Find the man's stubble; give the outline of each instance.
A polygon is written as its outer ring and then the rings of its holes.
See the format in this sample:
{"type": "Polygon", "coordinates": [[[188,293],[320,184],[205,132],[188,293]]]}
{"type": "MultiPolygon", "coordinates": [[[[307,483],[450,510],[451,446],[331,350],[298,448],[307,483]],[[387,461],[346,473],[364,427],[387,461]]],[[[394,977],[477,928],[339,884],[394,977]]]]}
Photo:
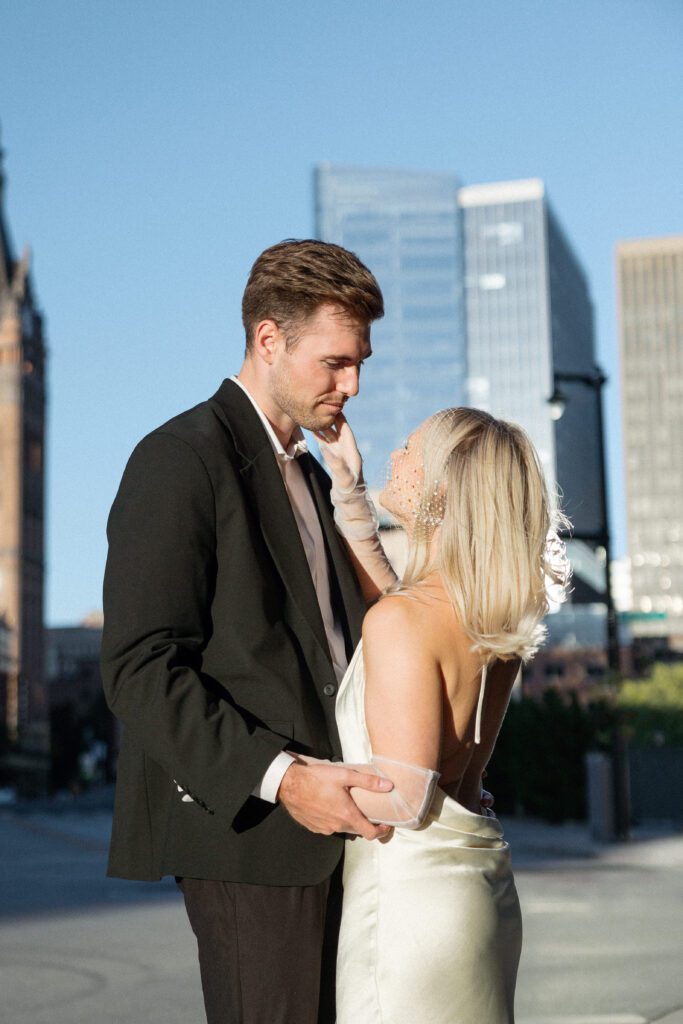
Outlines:
{"type": "Polygon", "coordinates": [[[334,421],[336,414],[328,410],[324,410],[318,407],[324,402],[330,402],[337,403],[341,407],[347,399],[343,396],[335,393],[318,396],[313,402],[305,400],[301,395],[287,368],[285,359],[280,368],[271,374],[270,389],[271,397],[281,411],[285,413],[295,424],[303,428],[314,431],[324,429],[330,426],[334,421]]]}

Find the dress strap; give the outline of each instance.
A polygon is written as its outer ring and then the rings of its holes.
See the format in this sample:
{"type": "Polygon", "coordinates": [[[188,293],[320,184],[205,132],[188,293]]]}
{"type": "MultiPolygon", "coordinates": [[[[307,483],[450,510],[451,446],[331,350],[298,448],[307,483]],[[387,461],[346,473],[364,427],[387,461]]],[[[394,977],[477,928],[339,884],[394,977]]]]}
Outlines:
{"type": "Polygon", "coordinates": [[[481,678],[478,702],[476,711],[475,728],[475,735],[474,742],[478,745],[481,741],[481,719],[484,700],[487,676],[488,665],[484,664],[481,671],[481,678]]]}

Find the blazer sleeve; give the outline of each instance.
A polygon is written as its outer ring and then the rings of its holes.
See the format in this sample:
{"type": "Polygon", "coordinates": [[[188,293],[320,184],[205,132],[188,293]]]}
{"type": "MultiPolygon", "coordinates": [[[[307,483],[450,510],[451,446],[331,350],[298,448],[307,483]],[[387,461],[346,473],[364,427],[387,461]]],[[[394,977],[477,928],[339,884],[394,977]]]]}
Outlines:
{"type": "Polygon", "coordinates": [[[227,815],[231,821],[288,740],[246,720],[228,699],[218,699],[201,683],[201,655],[211,631],[211,608],[216,576],[215,506],[212,483],[201,457],[187,441],[170,433],[155,432],[140,443],[129,460],[108,521],[109,550],[104,581],[104,624],[102,654],[103,683],[107,702],[140,748],[166,772],[171,786],[174,781],[210,812],[227,815]]]}

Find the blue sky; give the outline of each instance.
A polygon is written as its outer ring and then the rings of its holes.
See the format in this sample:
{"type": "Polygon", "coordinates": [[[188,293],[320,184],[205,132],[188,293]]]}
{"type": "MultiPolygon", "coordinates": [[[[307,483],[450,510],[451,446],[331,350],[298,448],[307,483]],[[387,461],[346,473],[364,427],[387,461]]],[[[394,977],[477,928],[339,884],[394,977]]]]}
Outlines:
{"type": "Polygon", "coordinates": [[[239,367],[243,345],[239,309],[246,273],[257,254],[274,240],[313,233],[312,167],[320,161],[456,172],[465,183],[541,176],[557,213],[588,274],[596,307],[598,355],[611,378],[608,403],[610,476],[616,551],[625,549],[613,253],[617,239],[683,232],[683,4],[678,0],[506,0],[435,0],[423,4],[401,0],[251,1],[245,4],[199,0],[192,5],[171,0],[0,0],[0,117],[8,180],[6,209],[16,249],[30,241],[34,251],[34,281],[47,317],[50,359],[48,618],[51,623],[75,622],[100,603],[106,516],[126,460],[136,440],[163,420],[213,393],[221,379],[239,367]]]}

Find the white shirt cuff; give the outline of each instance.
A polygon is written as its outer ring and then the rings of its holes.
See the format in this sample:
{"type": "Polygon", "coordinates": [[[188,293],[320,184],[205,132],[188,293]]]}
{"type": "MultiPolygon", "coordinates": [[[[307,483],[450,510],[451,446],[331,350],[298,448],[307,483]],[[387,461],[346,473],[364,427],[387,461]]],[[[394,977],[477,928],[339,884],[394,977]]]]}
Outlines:
{"type": "Polygon", "coordinates": [[[266,771],[259,785],[252,791],[252,795],[271,803],[277,803],[277,794],[284,775],[292,763],[295,763],[295,758],[285,751],[280,751],[266,771]]]}

